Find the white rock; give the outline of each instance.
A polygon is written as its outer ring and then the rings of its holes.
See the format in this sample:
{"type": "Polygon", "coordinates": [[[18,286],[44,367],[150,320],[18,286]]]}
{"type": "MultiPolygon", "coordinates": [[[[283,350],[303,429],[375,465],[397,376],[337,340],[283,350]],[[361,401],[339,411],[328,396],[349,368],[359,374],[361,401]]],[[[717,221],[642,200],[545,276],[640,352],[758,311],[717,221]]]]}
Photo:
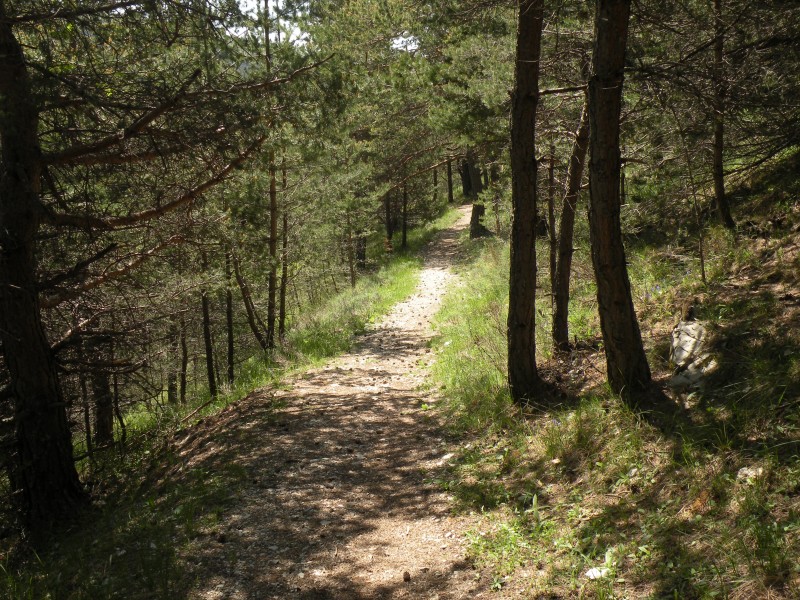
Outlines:
{"type": "Polygon", "coordinates": [[[694,361],[698,355],[702,353],[703,343],[706,333],[705,327],[699,321],[680,321],[672,331],[672,346],[670,356],[670,361],[679,367],[686,366],[694,361]]]}
{"type": "Polygon", "coordinates": [[[737,473],[736,480],[740,482],[744,482],[751,483],[755,479],[761,477],[764,473],[764,469],[761,467],[742,467],[737,473]]]}
{"type": "Polygon", "coordinates": [[[588,570],[585,574],[585,578],[592,580],[602,579],[610,574],[610,569],[606,567],[595,567],[588,570]]]}

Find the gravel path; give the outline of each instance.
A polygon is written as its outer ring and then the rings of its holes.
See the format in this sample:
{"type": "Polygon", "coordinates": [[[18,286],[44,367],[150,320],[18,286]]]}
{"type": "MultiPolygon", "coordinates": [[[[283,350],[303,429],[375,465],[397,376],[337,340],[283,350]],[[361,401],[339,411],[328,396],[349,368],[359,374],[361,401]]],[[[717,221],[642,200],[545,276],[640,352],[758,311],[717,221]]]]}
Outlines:
{"type": "Polygon", "coordinates": [[[294,380],[286,391],[257,391],[213,425],[220,433],[199,449],[192,443],[191,455],[202,461],[204,453],[234,460],[248,475],[233,507],[224,513],[215,534],[196,547],[197,554],[187,559],[197,578],[189,597],[208,599],[268,599],[479,598],[487,587],[465,559],[464,532],[470,525],[469,517],[452,515],[452,499],[433,482],[452,455],[436,411],[426,411],[422,405],[435,403],[436,397],[419,389],[432,358],[428,344],[431,335],[430,322],[453,275],[449,270],[456,248],[457,234],[469,224],[468,207],[463,207],[456,226],[440,234],[428,247],[417,293],[394,308],[384,321],[360,338],[356,350],[294,380]],[[265,398],[283,399],[286,409],[267,411],[265,398]]]}

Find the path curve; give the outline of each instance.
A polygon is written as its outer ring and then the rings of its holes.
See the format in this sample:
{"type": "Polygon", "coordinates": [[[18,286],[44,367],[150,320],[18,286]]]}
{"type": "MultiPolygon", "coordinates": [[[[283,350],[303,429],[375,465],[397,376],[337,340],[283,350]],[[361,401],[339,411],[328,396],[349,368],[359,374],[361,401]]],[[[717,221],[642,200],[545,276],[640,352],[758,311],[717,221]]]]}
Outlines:
{"type": "Polygon", "coordinates": [[[197,548],[195,573],[199,576],[189,597],[210,600],[293,599],[482,598],[478,576],[465,559],[464,532],[470,525],[469,517],[452,515],[453,501],[433,481],[451,456],[437,412],[424,410],[423,404],[436,402],[436,397],[419,389],[433,356],[428,346],[432,333],[430,322],[453,275],[449,269],[455,255],[458,235],[469,223],[469,207],[461,207],[458,223],[438,235],[425,251],[419,286],[413,296],[396,306],[382,322],[360,338],[355,350],[292,381],[289,388],[274,395],[287,406],[276,414],[263,409],[265,389],[242,401],[235,414],[217,426],[226,432],[207,452],[249,450],[235,459],[249,474],[233,508],[222,515],[215,538],[197,548]]]}

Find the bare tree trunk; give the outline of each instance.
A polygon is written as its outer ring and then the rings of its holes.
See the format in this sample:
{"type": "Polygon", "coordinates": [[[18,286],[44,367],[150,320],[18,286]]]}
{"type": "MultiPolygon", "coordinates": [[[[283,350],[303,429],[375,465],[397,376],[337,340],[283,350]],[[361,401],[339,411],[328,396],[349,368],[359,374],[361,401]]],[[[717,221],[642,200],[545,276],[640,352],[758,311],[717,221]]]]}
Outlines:
{"type": "Polygon", "coordinates": [[[452,162],[449,158],[447,161],[447,181],[448,199],[448,203],[452,204],[454,201],[453,189],[452,168],[452,162]]]}
{"type": "Polygon", "coordinates": [[[15,440],[12,448],[9,474],[14,503],[21,509],[26,524],[33,528],[40,528],[73,514],[75,508],[87,502],[73,460],[73,449],[66,408],[55,361],[41,321],[36,272],[35,239],[43,213],[40,197],[41,159],[38,137],[38,110],[30,86],[22,48],[14,36],[6,15],[4,3],[0,3],[0,225],[0,338],[10,381],[8,386],[15,408],[15,440]]]}
{"type": "Polygon", "coordinates": [[[434,167],[433,172],[433,191],[432,200],[434,207],[438,203],[438,169],[434,167]]]}
{"type": "Polygon", "coordinates": [[[535,232],[534,227],[537,214],[535,127],[538,98],[539,60],[540,56],[543,18],[543,0],[520,0],[515,69],[515,86],[512,97],[511,139],[512,195],[512,224],[510,246],[510,271],[509,310],[507,326],[508,346],[508,378],[511,395],[515,402],[522,403],[534,399],[542,385],[536,366],[535,322],[536,264],[535,232]]]}
{"type": "Polygon", "coordinates": [[[107,446],[113,444],[114,404],[109,371],[102,365],[111,362],[110,357],[112,352],[105,353],[104,347],[112,342],[90,337],[89,348],[89,358],[92,362],[96,363],[90,374],[91,388],[95,406],[95,423],[94,440],[97,447],[107,446]]]}
{"type": "Polygon", "coordinates": [[[356,233],[356,264],[358,269],[362,270],[366,268],[367,262],[367,241],[366,237],[362,231],[356,233]]]}
{"type": "Polygon", "coordinates": [[[235,345],[234,330],[232,281],[231,262],[231,253],[227,250],[225,258],[226,294],[226,319],[227,341],[227,378],[229,386],[233,386],[235,377],[235,352],[234,343],[235,345]]]}
{"type": "Polygon", "coordinates": [[[181,315],[180,324],[180,337],[181,357],[179,383],[179,399],[182,404],[186,404],[187,388],[187,377],[189,356],[188,355],[188,348],[186,336],[186,325],[184,317],[181,315]]]}
{"type": "Polygon", "coordinates": [[[724,23],[722,15],[722,0],[714,0],[714,11],[715,27],[713,81],[714,93],[713,108],[714,116],[713,173],[715,200],[723,225],[730,230],[735,229],[735,223],[732,217],[728,200],[725,193],[724,172],[724,142],[726,85],[724,71],[724,23]]]}
{"type": "MultiPolygon", "coordinates": [[[[210,396],[214,398],[218,396],[217,381],[215,374],[215,369],[212,338],[211,333],[210,304],[207,292],[205,288],[201,288],[202,327],[205,351],[206,369],[210,396]]],[[[202,258],[203,271],[205,272],[207,267],[207,261],[204,254],[202,258]]]]}
{"type": "Polygon", "coordinates": [[[391,200],[390,194],[388,192],[384,197],[385,219],[386,236],[385,247],[387,252],[393,252],[392,240],[394,232],[392,213],[391,200]]]}
{"type": "Polygon", "coordinates": [[[558,257],[555,282],[553,290],[555,303],[553,318],[553,344],[557,351],[565,352],[569,351],[568,318],[568,311],[570,295],[570,278],[573,252],[574,224],[577,203],[579,199],[586,155],[589,141],[588,103],[584,102],[580,118],[580,122],[571,153],[568,168],[566,189],[562,207],[559,230],[558,257]]]}
{"type": "Polygon", "coordinates": [[[269,350],[268,344],[253,304],[249,287],[241,271],[239,260],[235,253],[231,254],[236,279],[239,286],[245,308],[248,323],[254,336],[264,352],[269,350]]]}
{"type": "Polygon", "coordinates": [[[178,371],[177,366],[174,361],[179,352],[179,334],[175,315],[173,314],[169,325],[168,334],[171,352],[171,359],[169,363],[167,378],[167,399],[170,404],[175,404],[178,400],[178,371]]]}
{"type": "Polygon", "coordinates": [[[351,219],[348,212],[347,219],[347,260],[350,280],[351,288],[355,288],[356,284],[355,250],[355,243],[351,225],[351,219]]]}
{"type": "MultiPolygon", "coordinates": [[[[278,220],[277,185],[275,153],[271,147],[268,154],[269,186],[269,205],[270,227],[268,247],[270,260],[268,282],[268,297],[266,335],[266,343],[269,350],[275,347],[277,276],[278,261],[277,250],[278,220]]],[[[264,0],[264,23],[265,47],[267,74],[272,75],[272,62],[270,38],[270,23],[269,0],[264,0]]],[[[274,128],[274,121],[270,121],[270,128],[274,128]]]]}
{"type": "Polygon", "coordinates": [[[480,170],[477,165],[477,159],[473,150],[467,152],[467,167],[470,184],[470,195],[474,198],[478,196],[483,190],[483,183],[480,170]]]}
{"type": "MultiPolygon", "coordinates": [[[[86,371],[82,370],[79,374],[79,382],[81,393],[82,407],[85,435],[86,452],[89,457],[93,456],[94,446],[93,448],[91,418],[91,411],[86,378],[86,371]]],[[[77,348],[80,363],[86,364],[85,354],[83,350],[83,342],[81,342],[77,348]]]]}
{"type": "Polygon", "coordinates": [[[286,329],[286,303],[288,280],[288,212],[286,205],[286,200],[287,180],[285,162],[282,171],[282,179],[283,183],[282,188],[284,200],[284,205],[282,213],[281,250],[281,272],[279,298],[278,335],[280,341],[284,340],[286,329]]]}
{"type": "Polygon", "coordinates": [[[205,289],[201,289],[202,322],[207,376],[210,396],[215,398],[218,394],[217,385],[215,374],[213,347],[211,336],[210,312],[208,295],[205,289]]]}
{"type": "Polygon", "coordinates": [[[556,285],[557,252],[558,244],[555,225],[555,145],[551,140],[548,170],[548,220],[549,242],[549,271],[551,287],[551,311],[554,311],[554,297],[556,285]]]}
{"type": "Polygon", "coordinates": [[[650,373],[633,304],[621,231],[619,187],[620,158],[619,137],[624,62],[631,0],[599,0],[595,25],[595,41],[592,76],[589,83],[590,157],[590,201],[589,218],[593,265],[597,284],[598,305],[607,363],[608,380],[613,390],[630,402],[634,402],[638,393],[646,389],[650,382],[650,373]]]}
{"type": "Polygon", "coordinates": [[[273,349],[275,345],[276,301],[278,257],[277,253],[278,219],[277,191],[276,180],[276,169],[274,159],[274,153],[270,150],[270,161],[269,165],[270,181],[269,193],[270,201],[270,227],[269,250],[270,261],[268,285],[267,326],[266,342],[269,349],[273,349]]]}
{"type": "Polygon", "coordinates": [[[408,198],[407,187],[404,183],[402,190],[402,217],[401,244],[401,248],[405,249],[407,246],[408,213],[408,198]]]}

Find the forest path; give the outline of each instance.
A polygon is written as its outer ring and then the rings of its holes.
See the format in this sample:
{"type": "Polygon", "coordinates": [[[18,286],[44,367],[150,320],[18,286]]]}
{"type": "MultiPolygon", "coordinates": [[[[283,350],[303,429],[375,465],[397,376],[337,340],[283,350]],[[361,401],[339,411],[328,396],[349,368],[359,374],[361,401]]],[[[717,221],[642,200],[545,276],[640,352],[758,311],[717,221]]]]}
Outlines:
{"type": "Polygon", "coordinates": [[[233,460],[246,475],[232,505],[222,514],[214,532],[186,558],[196,579],[189,597],[208,599],[277,599],[480,598],[478,575],[465,560],[464,532],[471,524],[469,517],[452,516],[453,501],[434,481],[451,456],[438,411],[424,411],[423,403],[436,403],[436,396],[419,389],[432,358],[428,343],[432,335],[431,320],[453,275],[450,271],[459,233],[469,225],[469,206],[461,207],[457,224],[439,234],[426,249],[419,285],[414,295],[396,306],[384,320],[359,339],[355,350],[308,372],[290,382],[289,389],[278,391],[259,390],[241,402],[229,416],[215,423],[216,432],[202,450],[217,464],[233,460]],[[286,408],[267,410],[270,396],[282,401],[286,408]]]}

